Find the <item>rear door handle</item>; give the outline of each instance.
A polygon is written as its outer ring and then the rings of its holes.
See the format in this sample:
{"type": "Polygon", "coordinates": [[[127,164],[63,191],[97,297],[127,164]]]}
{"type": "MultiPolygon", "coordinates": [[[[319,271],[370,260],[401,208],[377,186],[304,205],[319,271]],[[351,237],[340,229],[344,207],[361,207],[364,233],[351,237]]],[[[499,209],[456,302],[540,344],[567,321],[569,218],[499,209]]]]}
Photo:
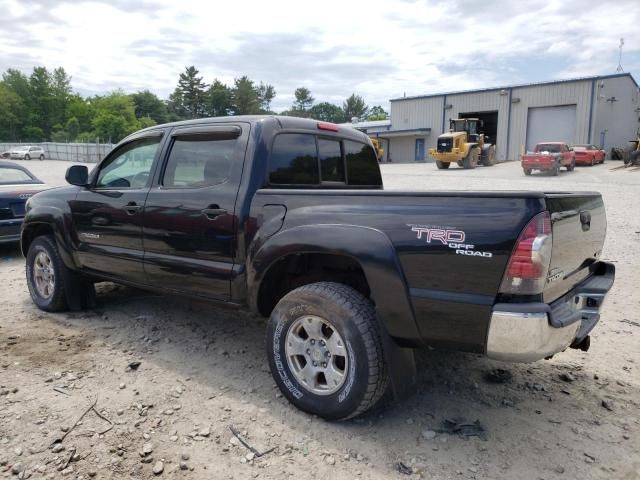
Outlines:
{"type": "Polygon", "coordinates": [[[210,219],[214,219],[219,216],[227,214],[227,210],[222,208],[220,208],[216,205],[212,205],[202,210],[202,212],[206,217],[210,219]]]}
{"type": "Polygon", "coordinates": [[[136,204],[135,202],[130,202],[122,208],[128,213],[126,214],[132,215],[136,213],[140,210],[141,206],[136,204]]]}

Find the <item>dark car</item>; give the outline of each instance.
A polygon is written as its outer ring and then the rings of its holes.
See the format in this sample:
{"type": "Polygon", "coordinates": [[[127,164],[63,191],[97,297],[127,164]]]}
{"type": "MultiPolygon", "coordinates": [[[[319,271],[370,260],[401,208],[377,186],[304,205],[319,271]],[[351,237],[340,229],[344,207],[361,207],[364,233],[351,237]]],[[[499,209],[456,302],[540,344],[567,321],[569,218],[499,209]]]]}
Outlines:
{"type": "Polygon", "coordinates": [[[598,192],[384,191],[377,157],[369,137],[351,127],[281,116],[211,118],[154,126],[127,137],[89,174],[86,165],[71,166],[67,173],[68,187],[42,192],[29,200],[21,239],[26,262],[27,284],[34,304],[46,311],[87,308],[95,303],[95,282],[112,281],[167,293],[182,294],[249,309],[269,319],[266,334],[267,355],[274,380],[287,398],[300,409],[330,419],[347,419],[366,412],[381,399],[389,387],[397,396],[413,383],[416,374],[412,347],[440,347],[482,354],[498,360],[529,362],[549,357],[570,347],[586,350],[602,303],[614,280],[614,266],[600,259],[606,231],[605,207],[598,192]]]}
{"type": "Polygon", "coordinates": [[[20,240],[20,229],[25,213],[25,204],[26,200],[36,193],[46,189],[46,185],[25,168],[12,162],[0,161],[0,243],[15,242],[20,240]]]}

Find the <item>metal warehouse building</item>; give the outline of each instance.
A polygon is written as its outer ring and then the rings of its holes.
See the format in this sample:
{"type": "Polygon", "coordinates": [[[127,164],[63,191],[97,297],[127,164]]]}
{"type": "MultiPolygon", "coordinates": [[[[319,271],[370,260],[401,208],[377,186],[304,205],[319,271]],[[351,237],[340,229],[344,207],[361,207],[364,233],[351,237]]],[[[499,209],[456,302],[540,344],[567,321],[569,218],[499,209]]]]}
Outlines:
{"type": "Polygon", "coordinates": [[[497,160],[513,160],[540,141],[561,141],[571,144],[593,143],[609,151],[611,147],[624,147],[635,136],[640,123],[640,87],[629,73],[610,75],[470,91],[398,98],[391,99],[390,121],[356,123],[352,125],[367,132],[369,136],[382,139],[385,150],[385,161],[404,163],[418,161],[430,161],[427,148],[435,148],[438,135],[448,130],[449,118],[477,117],[484,121],[484,132],[497,146],[497,160]]]}

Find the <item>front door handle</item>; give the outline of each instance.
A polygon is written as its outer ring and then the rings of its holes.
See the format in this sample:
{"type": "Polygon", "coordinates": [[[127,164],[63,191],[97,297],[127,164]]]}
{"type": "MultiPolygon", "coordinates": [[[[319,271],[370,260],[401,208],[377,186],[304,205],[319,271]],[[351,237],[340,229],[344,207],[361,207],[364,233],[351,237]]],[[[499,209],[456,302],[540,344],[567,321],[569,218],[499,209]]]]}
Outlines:
{"type": "Polygon", "coordinates": [[[141,206],[136,204],[135,202],[130,202],[122,208],[128,213],[126,214],[133,215],[136,213],[140,210],[141,206]]]}
{"type": "Polygon", "coordinates": [[[210,205],[210,206],[202,210],[202,212],[206,217],[210,219],[214,219],[219,216],[227,214],[227,210],[219,207],[218,205],[210,205]]]}

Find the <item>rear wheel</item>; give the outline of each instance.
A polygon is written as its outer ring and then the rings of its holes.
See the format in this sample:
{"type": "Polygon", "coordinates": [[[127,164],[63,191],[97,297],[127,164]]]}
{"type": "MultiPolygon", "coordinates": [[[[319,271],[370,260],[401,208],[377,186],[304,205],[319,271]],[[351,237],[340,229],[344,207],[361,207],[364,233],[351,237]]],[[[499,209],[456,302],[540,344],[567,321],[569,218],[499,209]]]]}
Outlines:
{"type": "Polygon", "coordinates": [[[532,170],[527,168],[523,168],[523,171],[526,176],[530,176],[532,174],[532,170]]]}
{"type": "Polygon", "coordinates": [[[435,162],[438,169],[448,169],[450,165],[450,162],[447,162],[437,161],[435,162]]]}
{"type": "Polygon", "coordinates": [[[572,160],[571,164],[566,167],[567,171],[572,172],[570,171],[574,171],[576,163],[575,164],[575,159],[572,159],[572,160]]]}
{"type": "Polygon", "coordinates": [[[486,151],[486,155],[483,159],[483,165],[486,166],[491,166],[495,165],[495,160],[496,154],[495,145],[491,145],[486,151]]]}
{"type": "Polygon", "coordinates": [[[478,153],[477,148],[473,147],[468,153],[464,160],[463,164],[463,168],[466,169],[472,169],[476,167],[478,162],[478,157],[479,157],[478,153]]]}
{"type": "Polygon", "coordinates": [[[41,154],[39,158],[40,160],[41,161],[45,159],[45,158],[44,154],[41,154]]]}
{"type": "Polygon", "coordinates": [[[464,165],[464,164],[463,160],[459,160],[458,162],[457,160],[457,165],[462,168],[464,165]]]}
{"type": "Polygon", "coordinates": [[[327,282],[318,282],[297,288],[283,297],[272,312],[267,329],[267,349],[271,372],[283,395],[299,409],[330,420],[345,420],[364,413],[380,400],[388,385],[388,375],[384,358],[380,327],[376,318],[373,304],[355,289],[342,284],[327,282]]]}
{"type": "Polygon", "coordinates": [[[550,172],[552,176],[559,176],[560,166],[559,162],[556,161],[556,162],[552,168],[551,168],[550,172]]]}
{"type": "Polygon", "coordinates": [[[31,159],[29,154],[25,154],[24,159],[25,160],[29,160],[31,159]]]}

